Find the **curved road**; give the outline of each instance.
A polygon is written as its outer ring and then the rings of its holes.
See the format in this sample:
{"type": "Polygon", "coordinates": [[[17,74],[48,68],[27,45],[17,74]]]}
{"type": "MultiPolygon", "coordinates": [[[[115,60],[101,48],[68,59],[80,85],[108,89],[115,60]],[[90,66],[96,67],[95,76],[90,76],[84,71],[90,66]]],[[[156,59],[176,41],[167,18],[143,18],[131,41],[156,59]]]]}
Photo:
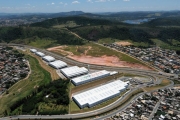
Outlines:
{"type": "MultiPolygon", "coordinates": [[[[105,107],[101,108],[97,110],[92,111],[84,113],[75,114],[57,115],[50,115],[52,116],[46,115],[22,115],[14,116],[10,117],[0,118],[0,120],[19,119],[17,118],[24,119],[75,119],[87,117],[94,116],[108,111],[112,109],[113,108],[118,107],[116,106],[120,103],[119,102],[126,98],[122,97],[113,103],[105,107]]],[[[145,75],[150,77],[154,79],[153,81],[154,83],[152,84],[159,84],[160,82],[157,77],[159,76],[161,77],[164,75],[159,75],[159,73],[154,71],[144,70],[140,70],[128,68],[123,68],[115,67],[105,66],[95,65],[91,64],[90,67],[92,69],[104,69],[114,71],[125,72],[129,73],[145,75]]],[[[52,56],[58,59],[62,60],[67,63],[79,66],[86,66],[89,64],[79,62],[65,57],[63,57],[59,55],[55,54],[43,49],[36,48],[31,46],[16,44],[0,44],[1,45],[16,46],[20,46],[25,47],[31,49],[33,48],[44,53],[52,56]]],[[[132,92],[142,87],[143,86],[140,86],[136,88],[131,90],[132,91],[127,93],[128,96],[132,92]]],[[[168,87],[173,85],[173,81],[171,84],[172,85],[166,86],[168,87]]],[[[133,99],[137,98],[140,95],[136,96],[133,99]]],[[[126,108],[129,103],[125,105],[126,108]]],[[[168,75],[164,77],[168,77],[170,75],[168,75]]],[[[118,110],[120,110],[124,108],[124,107],[120,109],[118,110]]],[[[108,116],[110,115],[109,113],[108,116]]],[[[106,118],[105,116],[104,118],[106,118]]]]}

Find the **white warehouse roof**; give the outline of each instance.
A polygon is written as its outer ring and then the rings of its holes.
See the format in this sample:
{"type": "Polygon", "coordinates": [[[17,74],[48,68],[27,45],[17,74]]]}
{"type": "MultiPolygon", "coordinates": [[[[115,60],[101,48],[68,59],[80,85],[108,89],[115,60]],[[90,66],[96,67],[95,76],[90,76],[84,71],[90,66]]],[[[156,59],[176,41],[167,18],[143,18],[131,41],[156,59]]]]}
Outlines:
{"type": "Polygon", "coordinates": [[[86,83],[92,81],[105,77],[110,75],[110,72],[106,71],[107,70],[104,70],[100,71],[89,74],[78,77],[71,80],[73,84],[78,85],[86,83]]]}
{"type": "Polygon", "coordinates": [[[30,49],[30,51],[34,53],[38,51],[35,49],[30,49]]]}
{"type": "Polygon", "coordinates": [[[51,56],[44,56],[42,59],[48,62],[56,61],[55,60],[55,58],[51,56]]]}
{"type": "Polygon", "coordinates": [[[35,54],[41,57],[45,56],[45,54],[41,52],[36,52],[35,54]]]}
{"type": "Polygon", "coordinates": [[[49,65],[57,69],[59,69],[67,66],[68,65],[64,62],[59,60],[55,60],[57,61],[51,62],[50,61],[49,65]]]}
{"type": "Polygon", "coordinates": [[[116,96],[120,94],[120,92],[125,90],[127,88],[128,84],[127,82],[124,82],[120,80],[116,80],[116,81],[111,82],[107,84],[94,88],[81,93],[79,93],[73,96],[73,100],[75,101],[80,108],[88,107],[92,107],[107,100],[116,96]]]}
{"type": "Polygon", "coordinates": [[[88,73],[88,71],[85,67],[81,67],[81,68],[77,66],[72,66],[74,67],[70,67],[62,69],[61,70],[61,71],[66,77],[70,78],[78,76],[84,74],[88,73]]]}

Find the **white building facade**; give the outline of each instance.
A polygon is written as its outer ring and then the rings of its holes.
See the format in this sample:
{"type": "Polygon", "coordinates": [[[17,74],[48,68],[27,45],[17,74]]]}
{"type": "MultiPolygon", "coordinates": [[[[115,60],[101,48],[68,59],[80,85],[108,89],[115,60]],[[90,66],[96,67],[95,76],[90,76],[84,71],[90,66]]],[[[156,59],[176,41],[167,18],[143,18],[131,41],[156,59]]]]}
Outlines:
{"type": "Polygon", "coordinates": [[[82,84],[86,84],[85,83],[93,81],[99,79],[106,77],[110,75],[110,72],[106,71],[107,70],[103,70],[101,71],[100,71],[89,74],[78,77],[71,80],[72,83],[77,86],[82,84]]]}
{"type": "Polygon", "coordinates": [[[49,65],[50,66],[56,69],[60,69],[66,67],[67,67],[67,63],[64,62],[59,60],[55,60],[57,61],[50,62],[49,65]]]}
{"type": "Polygon", "coordinates": [[[44,56],[42,59],[47,62],[51,62],[55,61],[55,58],[51,56],[44,56]]]}
{"type": "Polygon", "coordinates": [[[68,78],[76,77],[81,75],[89,73],[88,72],[88,70],[84,67],[73,66],[73,67],[64,68],[60,70],[62,74],[66,76],[68,78]]]}
{"type": "Polygon", "coordinates": [[[81,109],[85,107],[92,107],[103,102],[115,97],[119,95],[122,91],[126,90],[128,86],[128,82],[124,82],[120,80],[116,80],[116,81],[111,82],[107,84],[94,88],[75,95],[74,94],[72,98],[75,102],[81,109]]]}

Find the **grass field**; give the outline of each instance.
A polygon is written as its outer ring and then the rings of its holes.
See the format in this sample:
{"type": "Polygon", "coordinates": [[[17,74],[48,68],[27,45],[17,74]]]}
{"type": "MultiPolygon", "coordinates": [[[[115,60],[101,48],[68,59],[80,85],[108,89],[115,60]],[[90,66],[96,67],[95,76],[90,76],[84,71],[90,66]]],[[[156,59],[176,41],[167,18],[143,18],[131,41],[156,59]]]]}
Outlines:
{"type": "Polygon", "coordinates": [[[39,57],[33,54],[34,53],[29,53],[29,54],[37,59],[42,68],[49,72],[51,75],[52,80],[58,80],[60,78],[56,71],[57,70],[53,68],[46,64],[45,65],[45,61],[44,63],[43,60],[39,57]]]}
{"type": "Polygon", "coordinates": [[[41,38],[37,39],[33,41],[32,40],[29,44],[28,42],[28,45],[33,46],[39,48],[46,48],[50,47],[55,46],[57,41],[56,40],[44,39],[39,39],[41,38]]]}
{"type": "Polygon", "coordinates": [[[165,80],[161,80],[163,81],[158,85],[150,87],[144,87],[143,90],[149,92],[155,90],[157,90],[170,84],[172,83],[168,80],[167,79],[163,79],[165,80]]]}
{"type": "Polygon", "coordinates": [[[174,40],[171,41],[172,45],[169,45],[169,44],[162,41],[158,39],[152,39],[152,40],[156,45],[166,49],[179,50],[180,50],[180,47],[175,45],[180,45],[180,42],[176,40],[172,39],[174,40]]]}
{"type": "Polygon", "coordinates": [[[143,47],[149,47],[149,44],[144,42],[132,42],[133,45],[137,47],[140,47],[138,46],[143,47]]]}
{"type": "Polygon", "coordinates": [[[47,84],[51,81],[51,77],[49,73],[50,72],[48,72],[42,68],[36,59],[30,56],[26,56],[29,60],[29,61],[31,68],[31,73],[28,79],[19,81],[19,82],[14,85],[8,90],[9,94],[3,94],[0,98],[0,116],[2,116],[5,110],[10,111],[9,107],[14,103],[19,100],[31,94],[35,87],[45,84],[47,84]]]}
{"type": "Polygon", "coordinates": [[[98,43],[103,44],[104,43],[108,44],[121,41],[121,40],[110,38],[103,38],[105,39],[100,39],[99,38],[98,43]]]}

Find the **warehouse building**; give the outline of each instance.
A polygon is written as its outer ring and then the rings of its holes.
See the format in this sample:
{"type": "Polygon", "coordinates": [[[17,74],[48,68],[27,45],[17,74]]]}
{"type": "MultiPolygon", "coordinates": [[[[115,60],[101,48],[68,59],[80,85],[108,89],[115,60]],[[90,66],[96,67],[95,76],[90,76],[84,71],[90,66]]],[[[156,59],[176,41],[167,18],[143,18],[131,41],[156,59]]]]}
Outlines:
{"type": "Polygon", "coordinates": [[[91,89],[88,90],[81,93],[79,93],[75,95],[74,94],[72,98],[75,102],[81,109],[85,107],[92,107],[103,102],[113,98],[114,97],[118,96],[122,91],[126,90],[127,87],[129,82],[124,82],[120,80],[115,80],[117,81],[114,81],[104,85],[91,89]]]}
{"type": "Polygon", "coordinates": [[[81,67],[81,68],[77,66],[72,66],[74,67],[70,67],[61,69],[61,73],[67,77],[68,78],[76,77],[80,75],[87,74],[88,72],[88,71],[85,67],[81,67]]]}
{"type": "Polygon", "coordinates": [[[78,77],[71,80],[72,83],[77,86],[82,84],[86,84],[85,83],[93,81],[101,78],[106,77],[110,75],[110,72],[106,71],[107,70],[103,70],[101,71],[100,71],[89,74],[78,77]]]}
{"type": "Polygon", "coordinates": [[[44,56],[42,59],[47,62],[51,62],[55,61],[55,58],[51,56],[44,56]]]}
{"type": "Polygon", "coordinates": [[[67,65],[65,62],[58,60],[55,61],[51,62],[50,61],[49,66],[50,66],[56,69],[60,69],[68,66],[67,65]]]}
{"type": "Polygon", "coordinates": [[[44,53],[40,52],[36,52],[35,54],[41,57],[44,57],[46,55],[44,53]]]}
{"type": "Polygon", "coordinates": [[[35,49],[30,49],[30,52],[34,53],[38,51],[35,49]]]}

